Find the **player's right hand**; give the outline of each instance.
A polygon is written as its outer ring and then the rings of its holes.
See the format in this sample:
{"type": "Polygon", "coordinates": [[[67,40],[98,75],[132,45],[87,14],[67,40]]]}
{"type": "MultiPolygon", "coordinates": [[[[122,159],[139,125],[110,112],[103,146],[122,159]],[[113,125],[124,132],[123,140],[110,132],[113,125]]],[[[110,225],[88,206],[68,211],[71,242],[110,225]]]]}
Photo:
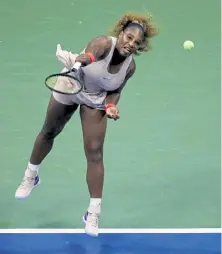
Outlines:
{"type": "Polygon", "coordinates": [[[82,53],[84,54],[81,54],[77,56],[75,61],[78,62],[79,62],[84,66],[85,66],[91,63],[91,57],[90,59],[89,55],[82,53]]]}

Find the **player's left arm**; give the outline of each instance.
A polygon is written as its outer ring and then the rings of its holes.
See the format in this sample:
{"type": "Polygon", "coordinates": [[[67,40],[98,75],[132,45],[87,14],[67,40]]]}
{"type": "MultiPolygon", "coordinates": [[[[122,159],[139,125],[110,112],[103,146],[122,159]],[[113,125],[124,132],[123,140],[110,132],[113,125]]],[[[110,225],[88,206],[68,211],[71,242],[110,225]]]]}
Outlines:
{"type": "Polygon", "coordinates": [[[117,90],[111,91],[107,93],[106,102],[106,104],[112,104],[117,105],[117,103],[118,103],[120,99],[121,93],[123,89],[126,85],[128,81],[134,74],[136,70],[136,65],[134,59],[133,59],[129,67],[128,72],[123,83],[121,85],[117,90]]]}
{"type": "Polygon", "coordinates": [[[106,105],[105,109],[107,117],[115,120],[119,119],[119,111],[116,105],[119,102],[121,93],[126,84],[130,78],[134,75],[136,68],[136,66],[134,61],[133,59],[130,65],[126,76],[124,81],[119,88],[119,89],[116,90],[111,92],[108,92],[106,99],[106,105]]]}

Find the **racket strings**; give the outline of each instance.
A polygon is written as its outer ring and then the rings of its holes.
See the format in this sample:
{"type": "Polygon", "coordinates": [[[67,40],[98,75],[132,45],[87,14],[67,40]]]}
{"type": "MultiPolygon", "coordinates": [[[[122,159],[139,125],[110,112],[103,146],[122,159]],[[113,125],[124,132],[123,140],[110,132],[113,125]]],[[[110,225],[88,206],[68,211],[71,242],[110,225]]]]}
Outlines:
{"type": "Polygon", "coordinates": [[[79,92],[83,88],[81,80],[82,78],[79,73],[75,73],[69,72],[71,73],[65,73],[67,74],[62,73],[55,75],[53,75],[47,79],[46,84],[50,89],[60,93],[69,94],[74,94],[79,92]]]}

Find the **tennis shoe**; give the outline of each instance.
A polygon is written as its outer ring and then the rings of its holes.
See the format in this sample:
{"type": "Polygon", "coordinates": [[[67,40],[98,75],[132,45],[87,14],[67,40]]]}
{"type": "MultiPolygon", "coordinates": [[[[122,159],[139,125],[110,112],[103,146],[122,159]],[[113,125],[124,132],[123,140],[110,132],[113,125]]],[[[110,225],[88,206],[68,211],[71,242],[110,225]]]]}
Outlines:
{"type": "Polygon", "coordinates": [[[97,237],[99,233],[99,214],[97,213],[90,213],[87,211],[83,217],[83,221],[85,224],[85,233],[91,236],[97,237]]]}
{"type": "Polygon", "coordinates": [[[39,186],[40,182],[40,177],[39,179],[38,173],[37,171],[33,171],[28,168],[27,168],[25,172],[25,174],[21,183],[17,189],[15,194],[15,198],[18,199],[26,199],[30,195],[32,191],[35,187],[39,186]]]}

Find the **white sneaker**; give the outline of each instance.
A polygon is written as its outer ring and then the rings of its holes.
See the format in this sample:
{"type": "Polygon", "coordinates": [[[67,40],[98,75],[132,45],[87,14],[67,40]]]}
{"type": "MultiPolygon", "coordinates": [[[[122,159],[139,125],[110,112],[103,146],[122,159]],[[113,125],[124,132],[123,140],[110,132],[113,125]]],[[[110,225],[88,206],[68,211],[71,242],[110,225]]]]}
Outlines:
{"type": "Polygon", "coordinates": [[[94,237],[98,236],[99,232],[99,226],[98,228],[99,222],[99,214],[97,213],[90,213],[87,211],[83,217],[83,221],[85,224],[85,230],[86,234],[90,235],[91,236],[96,236],[94,237]]]}
{"type": "Polygon", "coordinates": [[[40,179],[37,171],[33,171],[28,168],[27,168],[25,172],[24,178],[23,179],[20,185],[16,191],[15,196],[16,199],[24,199],[28,197],[31,194],[32,190],[40,184],[40,179]]]}

